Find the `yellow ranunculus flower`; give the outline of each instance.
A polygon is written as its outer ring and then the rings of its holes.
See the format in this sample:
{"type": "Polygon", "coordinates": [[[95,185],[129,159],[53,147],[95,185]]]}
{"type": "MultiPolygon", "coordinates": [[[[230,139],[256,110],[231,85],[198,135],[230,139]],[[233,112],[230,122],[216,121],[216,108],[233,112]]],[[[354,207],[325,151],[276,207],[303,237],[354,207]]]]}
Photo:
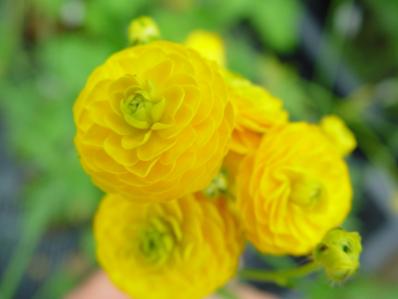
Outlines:
{"type": "Polygon", "coordinates": [[[239,224],[234,214],[229,212],[227,202],[223,198],[209,199],[198,193],[177,200],[161,203],[139,204],[118,195],[107,195],[101,204],[95,218],[95,234],[97,254],[100,263],[115,285],[135,299],[200,299],[210,294],[223,285],[234,275],[237,269],[239,257],[243,246],[243,239],[239,224]]]}
{"type": "Polygon", "coordinates": [[[245,155],[258,146],[260,142],[262,135],[274,126],[286,123],[288,118],[288,114],[283,108],[282,101],[273,96],[263,88],[254,84],[243,78],[230,73],[226,75],[227,82],[232,91],[232,100],[236,113],[235,127],[232,136],[231,151],[240,154],[245,155]]]}
{"type": "Polygon", "coordinates": [[[326,232],[342,223],[351,208],[352,192],[348,169],[346,164],[332,143],[325,136],[318,126],[304,123],[293,123],[273,128],[267,132],[257,150],[243,160],[237,179],[237,205],[247,237],[261,252],[273,254],[289,254],[296,255],[307,254],[319,243],[326,232]]]}
{"type": "Polygon", "coordinates": [[[225,50],[224,43],[221,37],[216,33],[209,32],[201,30],[195,30],[189,34],[185,42],[187,46],[197,51],[207,59],[212,60],[216,62],[221,66],[225,66],[225,50]]]}
{"type": "Polygon", "coordinates": [[[346,125],[342,119],[337,116],[333,115],[329,115],[322,118],[320,124],[321,129],[326,135],[335,145],[337,149],[338,149],[342,156],[347,156],[355,149],[357,145],[356,140],[354,135],[351,131],[346,125]]]}
{"type": "Polygon", "coordinates": [[[98,186],[106,192],[122,194],[138,202],[156,202],[174,199],[202,189],[207,186],[218,171],[228,148],[234,120],[234,114],[230,99],[229,91],[216,64],[203,58],[194,51],[184,46],[164,41],[158,41],[146,45],[129,48],[113,55],[92,73],[78,98],[74,107],[74,117],[77,128],[75,141],[83,167],[98,186]]]}
{"type": "Polygon", "coordinates": [[[235,178],[238,172],[240,163],[243,158],[252,151],[257,148],[263,135],[273,127],[287,122],[288,116],[287,112],[283,109],[283,105],[280,99],[274,97],[263,88],[254,84],[243,78],[230,73],[226,73],[226,78],[232,94],[232,102],[236,112],[235,125],[230,146],[230,150],[224,161],[224,167],[229,178],[230,191],[234,194],[235,178]]]}

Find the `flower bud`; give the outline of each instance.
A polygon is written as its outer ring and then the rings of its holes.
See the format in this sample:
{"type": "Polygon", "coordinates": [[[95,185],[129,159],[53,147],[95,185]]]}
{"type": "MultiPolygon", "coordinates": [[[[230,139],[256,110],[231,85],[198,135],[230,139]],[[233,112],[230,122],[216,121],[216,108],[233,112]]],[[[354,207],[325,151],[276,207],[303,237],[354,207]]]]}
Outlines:
{"type": "Polygon", "coordinates": [[[336,228],[329,231],[324,237],[322,241],[318,244],[313,253],[314,260],[321,265],[324,269],[328,278],[334,282],[342,282],[346,280],[356,272],[360,264],[359,260],[361,251],[362,251],[361,240],[359,233],[346,231],[340,228],[336,228]]]}
{"type": "Polygon", "coordinates": [[[221,66],[225,66],[225,50],[224,43],[221,37],[216,33],[209,32],[200,30],[196,30],[191,32],[184,43],[189,47],[199,52],[201,55],[210,60],[213,60],[221,66]]]}
{"type": "Polygon", "coordinates": [[[355,149],[357,145],[355,137],[348,127],[346,125],[342,119],[334,115],[329,115],[322,118],[320,125],[321,129],[324,133],[333,143],[337,148],[338,152],[340,152],[342,156],[347,156],[355,149]]]}
{"type": "Polygon", "coordinates": [[[151,17],[143,16],[136,19],[132,20],[128,28],[128,39],[132,45],[141,44],[145,44],[155,40],[159,39],[160,35],[159,29],[155,21],[151,17]]]}

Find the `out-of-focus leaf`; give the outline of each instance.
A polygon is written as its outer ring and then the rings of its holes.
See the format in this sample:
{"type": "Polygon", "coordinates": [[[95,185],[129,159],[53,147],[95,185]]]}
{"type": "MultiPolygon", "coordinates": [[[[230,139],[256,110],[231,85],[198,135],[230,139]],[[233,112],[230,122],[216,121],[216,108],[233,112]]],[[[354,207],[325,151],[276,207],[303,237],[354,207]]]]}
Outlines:
{"type": "Polygon", "coordinates": [[[2,108],[6,113],[6,123],[10,144],[10,148],[14,154],[27,168],[29,175],[25,192],[27,212],[36,205],[42,205],[38,202],[47,202],[45,206],[52,207],[49,214],[49,219],[58,219],[58,221],[77,221],[86,220],[91,216],[99,198],[99,193],[92,185],[89,178],[84,173],[79,163],[73,143],[74,128],[71,107],[73,99],[67,100],[62,99],[50,100],[40,96],[34,84],[25,84],[18,87],[3,89],[5,99],[2,103],[2,108]],[[50,197],[33,195],[42,192],[50,197]],[[26,102],[26,98],[31,99],[26,102]]]}
{"type": "Polygon", "coordinates": [[[314,299],[333,299],[337,298],[342,299],[359,299],[368,298],[391,299],[395,299],[398,293],[398,288],[395,284],[378,281],[377,278],[364,277],[357,275],[354,280],[348,282],[342,287],[333,287],[325,278],[319,279],[315,281],[311,280],[299,287],[304,294],[306,294],[305,298],[314,299]]]}
{"type": "Polygon", "coordinates": [[[378,22],[385,31],[392,39],[396,49],[398,49],[398,20],[397,16],[398,6],[398,2],[389,0],[380,0],[376,1],[372,0],[365,0],[366,4],[369,6],[376,17],[378,22]]]}
{"type": "Polygon", "coordinates": [[[207,0],[202,7],[196,8],[202,10],[203,21],[212,24],[218,29],[232,25],[235,21],[235,23],[249,14],[253,1],[249,0],[219,0],[217,1],[207,0]]]}
{"type": "Polygon", "coordinates": [[[61,269],[55,273],[47,280],[45,284],[41,286],[39,290],[35,293],[32,299],[44,299],[63,298],[71,289],[77,285],[79,277],[70,273],[64,269],[61,269]]]}
{"type": "Polygon", "coordinates": [[[265,57],[261,65],[262,66],[261,73],[264,84],[270,91],[274,95],[283,100],[284,106],[289,113],[292,120],[300,119],[303,120],[310,120],[313,115],[313,106],[310,98],[306,92],[303,84],[301,80],[294,71],[287,66],[282,64],[276,59],[272,57],[265,57]]]}
{"type": "Polygon", "coordinates": [[[9,0],[0,2],[0,80],[11,68],[12,70],[11,64],[19,60],[21,52],[20,46],[21,44],[21,37],[23,29],[23,18],[27,8],[27,6],[25,2],[21,0],[9,0]]]}
{"type": "Polygon", "coordinates": [[[95,242],[93,232],[90,225],[90,227],[84,231],[81,240],[81,247],[84,255],[87,259],[87,260],[93,264],[97,263],[96,262],[96,257],[95,242]]]}
{"type": "Polygon", "coordinates": [[[47,15],[55,17],[59,15],[60,11],[60,8],[63,3],[67,1],[68,0],[33,0],[34,4],[41,12],[46,14],[47,15]]]}
{"type": "Polygon", "coordinates": [[[222,32],[224,28],[232,25],[248,15],[249,9],[251,5],[251,1],[241,0],[223,0],[219,1],[212,1],[194,2],[190,9],[182,11],[176,10],[164,9],[164,7],[158,6],[154,8],[151,14],[158,23],[163,37],[167,39],[178,41],[183,41],[190,31],[197,29],[202,29],[212,31],[222,32]]]}
{"type": "Polygon", "coordinates": [[[258,73],[256,68],[257,64],[255,61],[259,59],[258,53],[251,47],[247,40],[244,36],[234,36],[236,35],[228,37],[226,40],[226,49],[228,69],[248,78],[249,79],[254,80],[258,73]]]}
{"type": "Polygon", "coordinates": [[[212,29],[208,26],[204,27],[200,25],[200,18],[198,13],[193,11],[184,12],[184,13],[173,11],[169,11],[158,8],[153,11],[152,15],[158,24],[161,32],[161,36],[166,39],[174,41],[183,41],[190,32],[195,29],[200,28],[208,30],[212,29]]]}
{"type": "Polygon", "coordinates": [[[73,136],[74,132],[70,107],[73,100],[68,101],[63,99],[50,100],[40,94],[35,81],[31,81],[5,85],[2,90],[0,107],[6,116],[6,125],[10,142],[9,146],[14,155],[30,174],[22,191],[24,195],[24,231],[17,249],[9,264],[2,282],[2,289],[4,298],[11,297],[20,280],[41,235],[45,230],[48,224],[52,222],[65,222],[74,223],[88,220],[92,215],[99,198],[99,193],[93,186],[80,167],[73,145],[73,136]]]}
{"type": "Polygon", "coordinates": [[[155,0],[111,0],[113,1],[105,0],[87,1],[86,12],[87,12],[85,24],[88,30],[98,36],[105,38],[114,45],[120,46],[124,44],[127,36],[127,27],[130,20],[138,15],[147,14],[147,12],[143,9],[145,5],[151,5],[155,0]],[[126,34],[122,33],[126,32],[126,34]]]}
{"type": "Polygon", "coordinates": [[[301,14],[301,9],[300,2],[296,0],[286,0],[282,1],[278,0],[253,0],[251,7],[251,15],[253,24],[260,34],[262,41],[274,49],[283,52],[291,51],[296,45],[298,38],[298,31],[301,14]]]}
{"type": "Polygon", "coordinates": [[[40,45],[36,51],[38,53],[39,59],[42,65],[43,71],[40,75],[38,83],[41,90],[46,93],[47,97],[57,100],[61,100],[59,97],[60,93],[64,99],[72,93],[78,92],[83,86],[89,73],[98,65],[103,62],[110,53],[115,50],[109,45],[100,41],[91,39],[85,36],[76,35],[64,35],[51,39],[40,45]]]}

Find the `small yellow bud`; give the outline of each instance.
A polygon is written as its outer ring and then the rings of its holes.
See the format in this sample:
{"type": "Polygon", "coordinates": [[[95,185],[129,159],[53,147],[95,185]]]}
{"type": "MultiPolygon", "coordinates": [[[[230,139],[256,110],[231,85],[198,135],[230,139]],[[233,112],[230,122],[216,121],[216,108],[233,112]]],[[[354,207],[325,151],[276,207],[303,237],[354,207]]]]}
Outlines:
{"type": "Polygon", "coordinates": [[[196,30],[191,32],[187,38],[185,42],[186,45],[200,53],[203,56],[208,59],[217,62],[221,66],[225,66],[225,50],[224,43],[222,39],[218,34],[210,32],[200,30],[196,30]]]}
{"type": "Polygon", "coordinates": [[[313,260],[323,267],[329,279],[334,282],[343,282],[355,273],[359,267],[360,263],[359,261],[361,250],[362,252],[361,238],[358,232],[349,232],[339,228],[337,228],[329,231],[313,251],[313,260]]]}
{"type": "Polygon", "coordinates": [[[155,40],[159,39],[160,35],[160,31],[155,21],[151,17],[143,16],[136,19],[132,20],[128,28],[128,38],[131,44],[134,45],[141,44],[145,44],[155,40]]]}
{"type": "Polygon", "coordinates": [[[320,123],[320,127],[327,137],[335,144],[342,156],[347,156],[355,149],[357,145],[355,137],[351,131],[346,125],[342,119],[337,116],[333,115],[330,115],[323,117],[320,123]]]}

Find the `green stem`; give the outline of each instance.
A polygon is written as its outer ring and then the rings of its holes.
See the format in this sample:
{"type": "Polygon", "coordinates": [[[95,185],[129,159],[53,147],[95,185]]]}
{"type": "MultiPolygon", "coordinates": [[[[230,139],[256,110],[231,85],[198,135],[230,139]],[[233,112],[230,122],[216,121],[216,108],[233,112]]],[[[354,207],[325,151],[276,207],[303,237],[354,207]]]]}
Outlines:
{"type": "Polygon", "coordinates": [[[225,288],[222,288],[217,291],[217,295],[224,299],[239,299],[235,293],[227,288],[228,287],[223,287],[225,288]]]}
{"type": "Polygon", "coordinates": [[[314,262],[310,262],[305,265],[290,269],[273,271],[265,271],[254,269],[245,269],[240,272],[240,277],[247,280],[252,280],[266,282],[273,282],[282,286],[286,286],[293,279],[303,277],[307,275],[320,269],[320,266],[314,262]]]}

